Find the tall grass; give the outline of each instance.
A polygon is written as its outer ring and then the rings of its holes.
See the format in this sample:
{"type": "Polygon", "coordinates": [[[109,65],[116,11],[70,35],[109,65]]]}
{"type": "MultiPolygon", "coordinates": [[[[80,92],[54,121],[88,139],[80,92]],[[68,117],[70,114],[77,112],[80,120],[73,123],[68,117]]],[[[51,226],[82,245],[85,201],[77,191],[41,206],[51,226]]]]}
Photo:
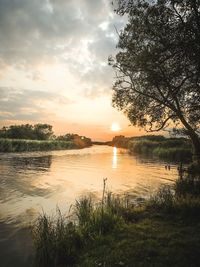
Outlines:
{"type": "Polygon", "coordinates": [[[131,154],[139,154],[145,156],[151,156],[159,158],[164,160],[182,162],[190,162],[192,159],[192,146],[190,141],[184,138],[165,138],[164,136],[156,135],[149,135],[151,136],[130,137],[118,136],[114,137],[111,143],[114,146],[123,148],[127,148],[131,154]]]}
{"type": "Polygon", "coordinates": [[[191,177],[187,177],[183,179],[179,179],[175,182],[174,186],[164,185],[159,188],[156,193],[153,194],[150,198],[145,204],[149,209],[157,210],[160,212],[164,212],[169,215],[181,214],[185,217],[193,215],[198,216],[199,219],[200,213],[200,180],[191,177]]]}
{"type": "Polygon", "coordinates": [[[67,220],[66,217],[62,216],[61,212],[58,210],[55,217],[51,216],[47,216],[46,214],[41,214],[38,218],[32,230],[32,234],[36,250],[35,261],[35,265],[39,267],[43,267],[68,266],[72,266],[76,259],[78,252],[82,246],[82,238],[81,234],[78,229],[74,223],[67,220]]]}
{"type": "Polygon", "coordinates": [[[58,150],[67,149],[78,148],[78,146],[72,142],[70,141],[59,141],[51,140],[47,141],[31,140],[8,139],[0,139],[0,152],[15,152],[34,151],[41,151],[58,150]]]}
{"type": "Polygon", "coordinates": [[[87,253],[87,247],[91,247],[94,242],[100,242],[104,236],[110,236],[120,229],[124,229],[131,223],[137,223],[142,220],[151,219],[151,216],[160,216],[161,213],[164,221],[167,216],[184,216],[180,218],[189,218],[190,221],[200,216],[200,185],[199,181],[191,184],[188,179],[180,179],[176,182],[174,187],[166,185],[162,187],[144,203],[140,205],[136,205],[131,202],[128,197],[120,197],[105,191],[105,182],[103,191],[102,198],[99,202],[95,201],[91,196],[85,196],[76,201],[68,216],[63,216],[58,208],[56,216],[48,216],[44,213],[39,216],[32,229],[33,236],[36,253],[36,266],[40,267],[73,266],[80,266],[76,264],[79,259],[79,255],[84,252],[87,253]]]}
{"type": "Polygon", "coordinates": [[[192,149],[191,145],[189,141],[184,139],[166,139],[162,141],[141,140],[135,141],[130,141],[129,144],[129,149],[130,153],[134,154],[135,153],[143,155],[157,157],[164,160],[174,161],[181,162],[187,162],[191,161],[192,157],[192,149]]]}
{"type": "Polygon", "coordinates": [[[64,216],[57,210],[56,216],[48,216],[44,213],[39,216],[32,229],[32,234],[36,252],[36,266],[40,267],[71,266],[76,262],[79,251],[89,243],[107,233],[111,232],[124,222],[122,210],[126,207],[127,201],[114,196],[110,193],[104,193],[101,201],[97,202],[89,196],[83,197],[77,200],[71,211],[70,215],[64,216]]]}

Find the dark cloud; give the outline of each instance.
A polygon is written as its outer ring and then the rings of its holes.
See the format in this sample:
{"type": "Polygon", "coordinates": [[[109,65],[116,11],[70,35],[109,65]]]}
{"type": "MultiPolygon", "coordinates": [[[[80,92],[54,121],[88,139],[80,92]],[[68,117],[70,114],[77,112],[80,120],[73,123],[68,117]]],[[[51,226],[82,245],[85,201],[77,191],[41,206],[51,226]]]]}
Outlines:
{"type": "Polygon", "coordinates": [[[37,59],[44,59],[48,56],[58,56],[59,52],[55,45],[66,45],[59,50],[65,49],[70,46],[74,46],[79,42],[81,38],[91,38],[101,22],[108,19],[108,9],[103,0],[54,0],[50,1],[30,0],[0,0],[0,38],[1,42],[0,49],[0,55],[3,59],[12,62],[17,60],[31,62],[37,59]]]}

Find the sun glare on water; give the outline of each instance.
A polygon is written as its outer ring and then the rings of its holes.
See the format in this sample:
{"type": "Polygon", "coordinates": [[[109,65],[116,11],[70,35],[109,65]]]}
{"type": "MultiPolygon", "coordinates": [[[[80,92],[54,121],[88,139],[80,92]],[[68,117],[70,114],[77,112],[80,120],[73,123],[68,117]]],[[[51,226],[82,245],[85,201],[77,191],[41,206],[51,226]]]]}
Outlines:
{"type": "Polygon", "coordinates": [[[117,132],[121,130],[120,124],[119,126],[119,123],[115,122],[114,122],[113,122],[110,128],[112,130],[110,131],[117,132]]]}

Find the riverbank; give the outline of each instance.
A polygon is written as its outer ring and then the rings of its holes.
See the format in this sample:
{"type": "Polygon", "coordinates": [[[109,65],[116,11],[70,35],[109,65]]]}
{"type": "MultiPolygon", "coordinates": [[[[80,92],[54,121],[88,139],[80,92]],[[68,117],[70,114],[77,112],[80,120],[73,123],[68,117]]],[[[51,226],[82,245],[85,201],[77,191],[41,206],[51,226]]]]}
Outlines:
{"type": "Polygon", "coordinates": [[[6,139],[0,138],[0,152],[23,152],[44,151],[59,150],[74,149],[78,149],[90,146],[87,142],[85,144],[84,140],[78,140],[78,142],[74,141],[70,141],[52,140],[32,140],[12,139],[6,139]]]}
{"type": "Polygon", "coordinates": [[[63,135],[56,136],[53,131],[53,127],[48,124],[44,124],[38,123],[34,125],[29,124],[15,125],[11,125],[7,127],[3,126],[0,130],[0,152],[19,152],[42,151],[62,150],[71,149],[78,149],[88,147],[92,145],[91,139],[84,136],[81,136],[77,134],[71,133],[67,133],[63,135]]]}
{"type": "Polygon", "coordinates": [[[144,156],[157,158],[168,161],[177,162],[187,162],[187,163],[192,161],[192,148],[191,144],[189,140],[184,138],[166,138],[163,136],[155,136],[147,136],[135,137],[127,138],[123,136],[117,136],[113,138],[112,145],[119,147],[126,148],[128,149],[130,154],[136,154],[144,156]]]}
{"type": "Polygon", "coordinates": [[[167,186],[162,187],[159,191],[148,200],[142,203],[133,204],[127,197],[121,198],[114,196],[110,193],[106,194],[104,189],[102,201],[98,204],[93,201],[91,197],[85,197],[76,202],[70,217],[66,218],[58,211],[57,216],[51,217],[44,214],[40,216],[33,228],[33,235],[36,252],[36,260],[37,266],[78,266],[86,267],[99,266],[125,266],[129,267],[134,266],[139,267],[154,266],[163,267],[174,266],[178,267],[199,266],[200,264],[199,252],[200,232],[200,199],[199,190],[195,195],[191,188],[200,188],[200,183],[196,182],[192,184],[190,180],[178,180],[173,191],[167,186]]]}

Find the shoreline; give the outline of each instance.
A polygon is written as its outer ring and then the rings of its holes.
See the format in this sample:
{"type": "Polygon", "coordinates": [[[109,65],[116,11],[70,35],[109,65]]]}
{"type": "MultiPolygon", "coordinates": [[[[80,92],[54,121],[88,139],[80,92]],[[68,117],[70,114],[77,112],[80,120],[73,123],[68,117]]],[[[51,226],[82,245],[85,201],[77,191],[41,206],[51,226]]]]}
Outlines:
{"type": "Polygon", "coordinates": [[[92,144],[85,143],[84,140],[80,142],[69,141],[51,140],[36,140],[16,139],[6,139],[0,138],[0,153],[12,153],[17,152],[15,153],[24,152],[29,152],[50,151],[68,150],[75,149],[81,149],[92,146],[92,144]]]}

